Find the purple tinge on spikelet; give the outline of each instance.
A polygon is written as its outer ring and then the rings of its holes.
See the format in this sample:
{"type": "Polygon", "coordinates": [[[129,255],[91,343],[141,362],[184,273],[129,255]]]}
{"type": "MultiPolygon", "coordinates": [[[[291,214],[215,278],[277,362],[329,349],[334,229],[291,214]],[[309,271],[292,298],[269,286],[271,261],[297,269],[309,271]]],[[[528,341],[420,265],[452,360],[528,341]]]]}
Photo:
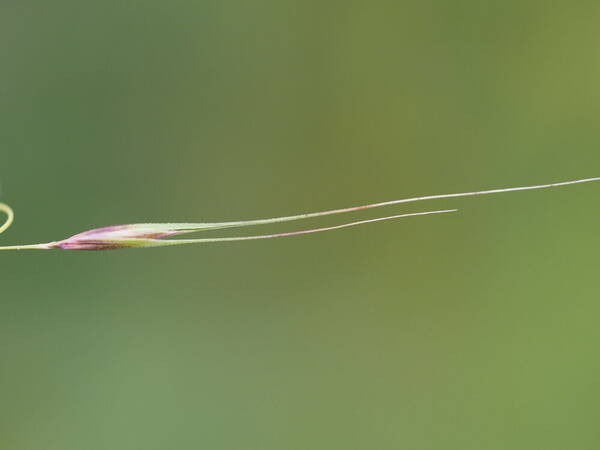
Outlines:
{"type": "Polygon", "coordinates": [[[149,239],[159,239],[176,235],[181,233],[181,231],[170,229],[164,224],[130,224],[104,227],[95,229],[80,233],[63,240],[49,244],[48,248],[54,248],[68,250],[105,250],[131,248],[140,247],[147,243],[149,239]]]}
{"type": "Polygon", "coordinates": [[[57,242],[48,246],[48,248],[56,249],[69,250],[114,250],[121,249],[130,248],[134,247],[124,242],[119,244],[115,243],[101,242],[99,241],[95,242],[91,241],[87,242],[78,242],[66,240],[64,241],[57,242]]]}
{"type": "Polygon", "coordinates": [[[164,224],[129,224],[127,225],[118,225],[99,228],[87,231],[75,235],[68,239],[94,240],[111,239],[158,239],[175,235],[180,234],[180,231],[170,228],[166,228],[164,224]]]}

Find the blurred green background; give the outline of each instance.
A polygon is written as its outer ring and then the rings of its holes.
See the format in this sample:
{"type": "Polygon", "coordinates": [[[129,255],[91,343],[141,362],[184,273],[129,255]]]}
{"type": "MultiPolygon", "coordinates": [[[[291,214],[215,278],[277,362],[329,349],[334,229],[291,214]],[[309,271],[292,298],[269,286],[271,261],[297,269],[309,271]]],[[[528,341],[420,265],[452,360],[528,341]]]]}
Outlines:
{"type": "MultiPolygon", "coordinates": [[[[597,202],[600,186],[590,184],[552,190],[414,204],[306,222],[241,230],[243,234],[283,231],[427,209],[458,207],[458,214],[407,219],[299,238],[118,252],[29,252],[0,254],[0,446],[1,450],[324,449],[594,449],[600,446],[598,428],[600,393],[597,202]]],[[[17,224],[0,238],[2,245],[50,241],[103,225],[151,221],[217,221],[271,217],[420,195],[542,183],[600,175],[600,34],[600,4],[596,1],[279,1],[3,1],[0,7],[0,165],[1,199],[17,209],[17,224]]]]}

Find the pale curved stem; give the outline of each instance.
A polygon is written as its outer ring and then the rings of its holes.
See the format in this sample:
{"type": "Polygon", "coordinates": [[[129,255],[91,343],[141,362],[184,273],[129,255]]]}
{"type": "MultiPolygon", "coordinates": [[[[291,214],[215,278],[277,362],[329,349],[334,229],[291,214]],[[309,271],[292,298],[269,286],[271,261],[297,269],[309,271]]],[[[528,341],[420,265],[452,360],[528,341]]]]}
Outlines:
{"type": "MultiPolygon", "coordinates": [[[[3,225],[0,228],[0,234],[7,230],[11,226],[14,221],[14,211],[6,204],[0,202],[0,210],[6,214],[7,218],[3,225]]],[[[34,244],[32,245],[24,245],[16,246],[0,247],[0,250],[13,250],[36,249],[48,249],[47,244],[34,244]]]]}
{"type": "Polygon", "coordinates": [[[5,223],[1,226],[0,227],[0,234],[7,230],[12,224],[14,220],[14,213],[12,209],[7,205],[3,203],[0,203],[0,211],[1,211],[5,213],[7,217],[5,223]]]}

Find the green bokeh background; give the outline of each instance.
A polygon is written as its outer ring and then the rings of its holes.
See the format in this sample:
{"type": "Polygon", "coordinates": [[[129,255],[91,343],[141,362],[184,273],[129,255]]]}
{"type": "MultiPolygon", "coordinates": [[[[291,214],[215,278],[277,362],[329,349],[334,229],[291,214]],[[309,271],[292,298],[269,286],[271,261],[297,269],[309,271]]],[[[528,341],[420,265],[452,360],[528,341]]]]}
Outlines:
{"type": "MultiPolygon", "coordinates": [[[[0,446],[1,450],[324,449],[599,449],[600,390],[597,202],[600,186],[589,184],[553,190],[431,202],[243,231],[265,233],[435,208],[459,207],[459,214],[416,218],[291,239],[117,252],[30,252],[0,254],[0,446]]],[[[0,163],[1,199],[17,209],[17,224],[0,238],[3,245],[54,240],[97,226],[148,221],[217,221],[271,217],[420,195],[533,184],[600,175],[600,3],[596,1],[285,1],[3,1],[0,7],[0,163]]]]}

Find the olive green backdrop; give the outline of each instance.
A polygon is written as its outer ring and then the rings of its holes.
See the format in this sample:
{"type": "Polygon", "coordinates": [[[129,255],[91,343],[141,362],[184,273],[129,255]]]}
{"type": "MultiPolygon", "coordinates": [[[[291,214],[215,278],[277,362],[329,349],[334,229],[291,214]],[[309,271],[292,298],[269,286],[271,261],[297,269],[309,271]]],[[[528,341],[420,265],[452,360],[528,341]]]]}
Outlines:
{"type": "MultiPolygon", "coordinates": [[[[599,447],[598,204],[600,185],[588,184],[560,189],[414,204],[299,223],[242,230],[242,234],[282,231],[434,208],[460,208],[457,214],[406,219],[299,238],[116,252],[7,252],[0,255],[0,446],[1,450],[376,449],[593,449],[599,447]]],[[[0,238],[2,245],[51,241],[98,226],[147,221],[216,221],[271,217],[420,195],[533,184],[600,175],[600,4],[596,1],[198,1],[3,1],[0,7],[0,199],[15,207],[18,222],[0,238]]]]}

